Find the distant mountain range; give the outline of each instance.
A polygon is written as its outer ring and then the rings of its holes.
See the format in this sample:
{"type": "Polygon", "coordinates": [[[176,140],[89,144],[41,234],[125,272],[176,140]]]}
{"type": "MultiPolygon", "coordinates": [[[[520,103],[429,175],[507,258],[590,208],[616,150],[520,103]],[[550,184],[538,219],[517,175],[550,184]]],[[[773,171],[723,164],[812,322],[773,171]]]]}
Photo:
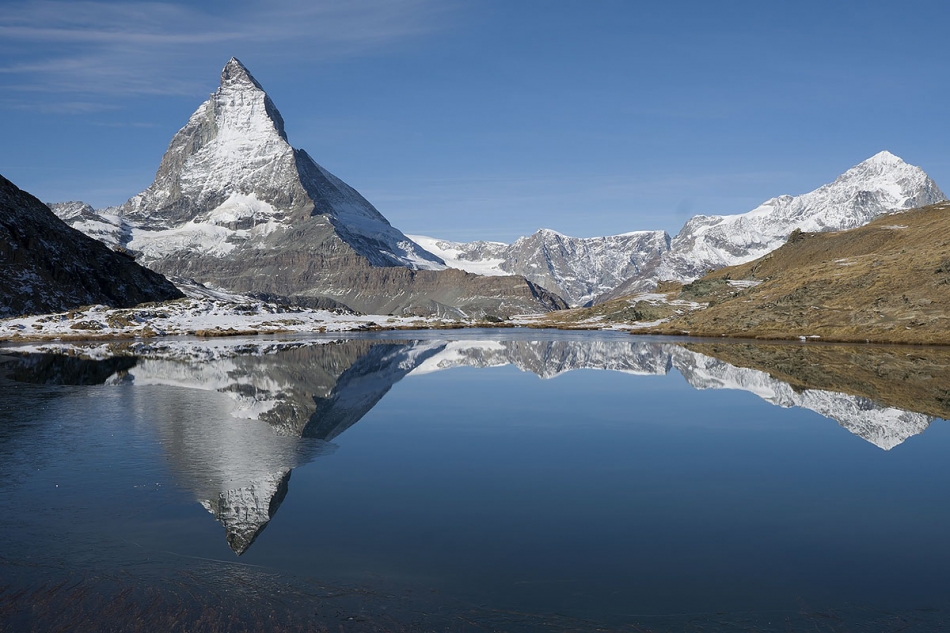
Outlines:
{"type": "Polygon", "coordinates": [[[496,242],[459,243],[418,235],[410,236],[449,265],[481,274],[519,274],[560,295],[575,307],[651,289],[661,280],[692,281],[710,270],[751,261],[781,246],[793,231],[836,231],[860,226],[882,215],[940,202],[947,198],[925,171],[883,151],[852,168],[832,182],[804,195],[775,197],[747,213],[723,216],[695,216],[672,238],[664,231],[644,231],[604,237],[575,238],[544,228],[509,245],[496,242]]]}

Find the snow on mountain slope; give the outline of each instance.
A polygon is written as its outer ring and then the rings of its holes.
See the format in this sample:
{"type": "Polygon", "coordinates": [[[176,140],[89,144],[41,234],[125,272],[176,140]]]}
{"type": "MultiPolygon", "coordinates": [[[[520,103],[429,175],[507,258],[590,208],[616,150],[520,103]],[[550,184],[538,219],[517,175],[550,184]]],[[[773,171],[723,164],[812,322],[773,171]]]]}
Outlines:
{"type": "Polygon", "coordinates": [[[408,237],[428,251],[442,259],[448,266],[476,274],[495,276],[511,274],[499,268],[505,260],[504,254],[510,245],[500,242],[478,241],[467,243],[454,242],[420,235],[408,235],[408,237]]]}
{"type": "Polygon", "coordinates": [[[834,181],[806,194],[795,196],[784,195],[767,201],[748,213],[726,216],[694,216],[672,240],[670,252],[661,264],[658,271],[662,278],[692,280],[708,270],[747,262],[762,256],[782,245],[793,230],[798,229],[807,232],[839,231],[864,225],[878,216],[936,203],[947,198],[922,169],[908,164],[885,150],[848,170],[834,181]]]}
{"type": "Polygon", "coordinates": [[[98,212],[86,203],[75,201],[46,204],[56,216],[73,228],[112,247],[121,246],[131,241],[131,227],[117,215],[102,212],[98,212]]]}

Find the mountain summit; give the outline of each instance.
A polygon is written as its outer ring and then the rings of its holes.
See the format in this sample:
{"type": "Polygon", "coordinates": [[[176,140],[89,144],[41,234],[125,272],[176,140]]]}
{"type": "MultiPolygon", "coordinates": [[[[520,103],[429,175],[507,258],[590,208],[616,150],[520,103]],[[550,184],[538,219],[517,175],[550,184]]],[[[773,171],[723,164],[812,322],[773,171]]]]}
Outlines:
{"type": "Polygon", "coordinates": [[[519,276],[486,278],[447,268],[442,260],[418,245],[393,226],[358,192],[315,162],[306,152],[289,145],[281,115],[260,84],[237,58],[231,58],[221,73],[220,85],[173,137],[151,186],[125,203],[90,216],[79,203],[50,205],[67,222],[107,243],[124,247],[150,268],[171,275],[191,278],[223,289],[316,307],[342,304],[362,312],[476,317],[541,312],[565,306],[562,300],[519,276]]]}

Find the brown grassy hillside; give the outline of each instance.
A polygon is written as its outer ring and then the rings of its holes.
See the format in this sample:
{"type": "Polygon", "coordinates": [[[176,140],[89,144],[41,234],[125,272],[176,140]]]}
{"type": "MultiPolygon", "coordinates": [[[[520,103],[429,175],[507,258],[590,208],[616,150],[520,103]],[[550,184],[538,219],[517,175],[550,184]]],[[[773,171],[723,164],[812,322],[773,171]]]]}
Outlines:
{"type": "Polygon", "coordinates": [[[813,335],[826,340],[950,344],[950,202],[879,218],[864,227],[836,233],[794,233],[784,246],[756,261],[712,272],[700,281],[714,288],[736,280],[761,282],[752,288],[735,288],[735,295],[715,300],[707,309],[694,311],[647,331],[655,333],[686,333],[697,336],[722,336],[785,339],[813,335]]]}

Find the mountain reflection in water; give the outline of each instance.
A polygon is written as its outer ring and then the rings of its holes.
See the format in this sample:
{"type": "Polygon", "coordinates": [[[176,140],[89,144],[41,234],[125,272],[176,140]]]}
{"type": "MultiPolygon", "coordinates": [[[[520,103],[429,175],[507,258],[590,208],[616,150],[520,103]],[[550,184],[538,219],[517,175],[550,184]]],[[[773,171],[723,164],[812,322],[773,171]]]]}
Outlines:
{"type": "Polygon", "coordinates": [[[231,408],[218,419],[197,419],[174,400],[162,400],[164,409],[157,412],[156,432],[179,480],[225,528],[228,545],[239,555],[247,550],[275,514],[288,491],[291,470],[335,449],[331,442],[365,415],[406,375],[419,375],[461,367],[485,368],[512,365],[546,379],[577,369],[597,369],[641,375],[665,375],[675,368],[695,389],[735,389],[748,391],[777,406],[806,408],[831,419],[852,433],[887,451],[926,429],[933,420],[950,412],[950,351],[936,349],[720,343],[656,343],[633,339],[529,340],[520,339],[384,340],[362,338],[349,340],[276,341],[261,343],[186,342],[128,346],[112,357],[109,348],[73,346],[42,346],[33,351],[9,351],[0,358],[0,374],[9,380],[42,384],[103,384],[126,388],[155,385],[216,392],[227,396],[231,408]]]}

